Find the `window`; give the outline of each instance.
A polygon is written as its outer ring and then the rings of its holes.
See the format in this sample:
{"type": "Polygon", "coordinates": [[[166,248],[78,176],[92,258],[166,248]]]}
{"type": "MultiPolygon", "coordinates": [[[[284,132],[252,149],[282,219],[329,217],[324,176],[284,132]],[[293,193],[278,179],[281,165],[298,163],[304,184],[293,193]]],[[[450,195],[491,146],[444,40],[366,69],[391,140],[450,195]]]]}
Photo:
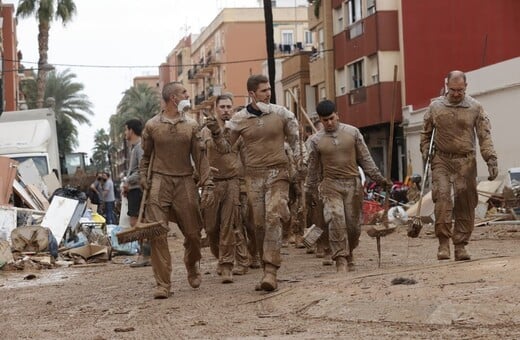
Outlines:
{"type": "Polygon", "coordinates": [[[374,14],[376,10],[375,1],[376,0],[367,0],[367,16],[370,15],[374,14]]]}
{"type": "Polygon", "coordinates": [[[293,35],[293,31],[291,30],[284,30],[280,33],[282,33],[282,39],[283,51],[286,52],[291,52],[293,44],[294,44],[293,35]]]}
{"type": "Polygon", "coordinates": [[[313,41],[313,39],[312,32],[307,30],[305,31],[304,32],[304,44],[307,45],[312,45],[313,41]]]}
{"type": "Polygon", "coordinates": [[[323,56],[323,52],[325,49],[324,35],[324,31],[325,30],[321,29],[319,31],[319,56],[321,57],[323,56]]]}
{"type": "Polygon", "coordinates": [[[337,9],[334,9],[333,12],[333,20],[334,24],[333,29],[333,34],[337,34],[343,31],[344,29],[343,11],[341,7],[337,9]]]}
{"type": "Polygon", "coordinates": [[[359,61],[349,65],[348,68],[348,74],[350,78],[350,90],[353,90],[364,86],[363,73],[363,60],[359,61]]]}
{"type": "Polygon", "coordinates": [[[348,23],[349,25],[354,24],[354,23],[362,18],[361,7],[361,0],[350,0],[348,3],[348,7],[349,19],[348,23]]]}
{"type": "Polygon", "coordinates": [[[335,71],[336,87],[336,95],[339,96],[343,95],[347,92],[346,87],[346,80],[345,69],[343,68],[335,71]]]}
{"type": "Polygon", "coordinates": [[[348,16],[349,22],[348,20],[349,30],[349,38],[352,39],[362,34],[363,34],[363,24],[361,20],[362,16],[361,5],[361,0],[350,0],[348,3],[348,16]]]}

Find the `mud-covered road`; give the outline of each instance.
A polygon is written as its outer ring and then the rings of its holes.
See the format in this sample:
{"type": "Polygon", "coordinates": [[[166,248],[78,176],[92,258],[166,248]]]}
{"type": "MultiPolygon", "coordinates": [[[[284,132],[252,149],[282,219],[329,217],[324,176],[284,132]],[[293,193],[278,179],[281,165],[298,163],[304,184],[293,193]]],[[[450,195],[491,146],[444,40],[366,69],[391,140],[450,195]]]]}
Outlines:
{"type": "Polygon", "coordinates": [[[279,272],[279,289],[273,293],[254,292],[254,285],[261,277],[261,270],[250,270],[246,276],[236,276],[233,284],[222,284],[215,272],[216,261],[205,247],[202,262],[203,282],[199,289],[189,288],[182,260],[182,237],[170,237],[170,244],[174,262],[173,279],[173,296],[166,300],[152,300],[154,284],[151,268],[130,268],[123,263],[126,257],[114,257],[112,263],[34,271],[12,272],[0,271],[0,331],[2,339],[181,339],[185,338],[212,339],[253,337],[312,339],[334,338],[395,339],[413,338],[418,339],[445,338],[488,339],[520,338],[520,226],[476,227],[469,250],[474,260],[466,262],[436,261],[437,242],[428,226],[419,239],[407,239],[404,229],[382,240],[382,266],[378,268],[376,242],[363,233],[360,245],[355,254],[356,271],[340,276],[335,273],[334,267],[325,267],[314,255],[306,254],[304,249],[283,248],[284,262],[279,272]],[[415,285],[391,284],[395,278],[415,280],[415,285]],[[30,273],[37,275],[34,280],[23,280],[30,273]]]}

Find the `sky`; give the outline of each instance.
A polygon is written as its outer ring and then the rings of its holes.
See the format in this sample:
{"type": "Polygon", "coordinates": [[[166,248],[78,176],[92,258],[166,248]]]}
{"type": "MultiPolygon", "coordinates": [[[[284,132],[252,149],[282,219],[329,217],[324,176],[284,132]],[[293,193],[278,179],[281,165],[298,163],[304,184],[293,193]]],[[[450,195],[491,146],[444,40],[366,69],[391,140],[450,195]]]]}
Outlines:
{"type": "MultiPolygon", "coordinates": [[[[53,64],[58,72],[68,69],[77,76],[75,81],[84,85],[84,93],[92,103],[95,115],[91,117],[92,126],[78,125],[79,145],[75,150],[92,154],[94,132],[100,129],[109,130],[109,117],[114,114],[124,91],[132,86],[133,77],[158,74],[158,67],[186,33],[200,33],[202,27],[208,26],[223,7],[243,7],[258,6],[258,0],[75,0],[77,12],[72,21],[64,27],[61,22],[55,21],[51,24],[48,56],[49,64],[53,64]]],[[[36,67],[38,59],[37,30],[37,21],[33,18],[19,18],[17,28],[18,48],[23,54],[22,64],[27,67],[36,67]]],[[[4,4],[14,4],[16,9],[19,0],[3,0],[4,4]]]]}

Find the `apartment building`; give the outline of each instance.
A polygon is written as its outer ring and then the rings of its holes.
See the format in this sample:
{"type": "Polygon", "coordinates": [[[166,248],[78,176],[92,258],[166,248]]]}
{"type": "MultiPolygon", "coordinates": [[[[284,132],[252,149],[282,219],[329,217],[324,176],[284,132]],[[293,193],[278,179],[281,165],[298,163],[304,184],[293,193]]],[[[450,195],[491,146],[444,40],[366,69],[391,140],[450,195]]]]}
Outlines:
{"type": "Polygon", "coordinates": [[[17,50],[16,25],[15,8],[13,4],[0,4],[1,16],[0,15],[1,38],[0,42],[1,62],[0,97],[1,111],[14,111],[20,109],[19,105],[22,104],[23,97],[19,90],[19,77],[23,76],[23,72],[20,68],[20,60],[21,54],[17,50]]]}
{"type": "MultiPolygon", "coordinates": [[[[489,1],[483,0],[448,0],[428,1],[406,0],[323,0],[313,2],[313,7],[318,4],[320,8],[318,22],[308,24],[316,35],[323,25],[324,39],[318,37],[319,45],[318,52],[333,50],[333,80],[326,80],[322,83],[324,66],[310,62],[310,84],[327,88],[331,83],[341,121],[357,126],[362,132],[376,163],[382,170],[386,169],[388,140],[391,112],[395,111],[395,137],[393,142],[392,179],[403,179],[406,175],[408,151],[405,133],[418,133],[418,127],[408,128],[402,117],[402,107],[408,112],[427,106],[431,99],[439,95],[443,87],[444,77],[450,70],[457,69],[468,71],[520,56],[520,44],[517,37],[520,32],[520,2],[508,0],[489,1]],[[332,23],[332,46],[328,47],[325,32],[329,10],[332,23]],[[394,98],[393,75],[394,65],[398,67],[396,95],[394,98]],[[331,8],[325,8],[330,2],[331,8]]],[[[326,90],[318,90],[318,97],[326,90]]]]}
{"type": "MultiPolygon", "coordinates": [[[[211,108],[216,95],[223,93],[233,93],[235,105],[244,105],[248,103],[246,81],[250,74],[263,73],[263,65],[267,57],[264,14],[263,8],[224,8],[217,16],[199,35],[188,40],[179,42],[170,54],[166,65],[160,66],[160,84],[167,79],[182,81],[187,87],[193,101],[195,115],[200,117],[200,112],[211,108]],[[175,74],[165,75],[165,70],[173,70],[175,74]],[[189,61],[187,55],[188,50],[190,55],[189,61]],[[183,65],[181,72],[179,65],[183,65]]],[[[273,7],[274,34],[276,57],[280,60],[298,51],[312,48],[310,34],[307,28],[307,6],[298,7],[273,7]]]]}

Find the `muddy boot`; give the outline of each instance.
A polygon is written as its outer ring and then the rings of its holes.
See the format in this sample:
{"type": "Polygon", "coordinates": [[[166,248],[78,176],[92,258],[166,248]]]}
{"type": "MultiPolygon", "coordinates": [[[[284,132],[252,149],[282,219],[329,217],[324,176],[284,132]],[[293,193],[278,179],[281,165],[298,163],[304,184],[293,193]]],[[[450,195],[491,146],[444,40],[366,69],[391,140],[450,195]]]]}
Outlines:
{"type": "Polygon", "coordinates": [[[334,262],[332,259],[330,254],[325,255],[324,253],[323,258],[324,258],[322,262],[322,265],[325,266],[331,266],[335,263],[334,262]]]}
{"type": "Polygon", "coordinates": [[[222,270],[221,275],[221,281],[223,284],[227,283],[231,283],[233,282],[232,271],[232,265],[228,264],[222,264],[221,267],[222,270]]]}
{"type": "Polygon", "coordinates": [[[314,254],[316,251],[314,246],[306,249],[306,254],[314,254]]]}
{"type": "Polygon", "coordinates": [[[466,250],[464,245],[462,244],[457,244],[459,245],[455,245],[455,261],[464,261],[472,259],[466,250]]]}
{"type": "Polygon", "coordinates": [[[355,270],[355,266],[353,256],[351,253],[349,256],[348,254],[346,258],[347,262],[347,270],[349,271],[353,271],[355,270]]]}
{"type": "Polygon", "coordinates": [[[450,253],[449,238],[441,237],[439,237],[439,245],[438,249],[437,258],[439,260],[446,260],[450,259],[450,253]]]}
{"type": "Polygon", "coordinates": [[[306,248],[303,242],[303,236],[301,235],[296,235],[295,238],[295,242],[294,244],[295,248],[300,249],[306,248]]]}
{"type": "Polygon", "coordinates": [[[232,273],[235,275],[244,275],[248,272],[248,268],[247,266],[239,265],[234,268],[233,269],[232,273]]]}
{"type": "Polygon", "coordinates": [[[197,288],[200,286],[201,282],[201,276],[199,268],[199,263],[197,262],[196,264],[192,265],[187,265],[187,270],[188,276],[187,276],[189,284],[192,288],[197,288]]]}
{"type": "Polygon", "coordinates": [[[316,247],[316,255],[315,253],[316,258],[324,258],[325,256],[325,252],[323,248],[323,247],[324,246],[318,245],[316,247]]]}
{"type": "Polygon", "coordinates": [[[166,299],[169,297],[170,293],[169,289],[164,287],[158,286],[155,290],[153,295],[154,299],[166,299]]]}
{"type": "Polygon", "coordinates": [[[287,248],[289,244],[289,242],[288,238],[283,237],[285,238],[282,239],[282,243],[281,247],[283,248],[287,248]]]}
{"type": "Polygon", "coordinates": [[[216,271],[217,275],[221,276],[222,274],[222,265],[219,263],[217,263],[216,271]]]}
{"type": "Polygon", "coordinates": [[[264,268],[264,275],[261,282],[261,289],[265,291],[273,291],[277,289],[277,269],[274,265],[266,264],[264,268]]]}
{"type": "Polygon", "coordinates": [[[335,259],[336,263],[336,272],[342,274],[347,273],[347,261],[345,257],[340,256],[335,259]]]}
{"type": "Polygon", "coordinates": [[[261,267],[261,261],[258,254],[254,256],[249,267],[253,269],[257,269],[261,267]]]}

